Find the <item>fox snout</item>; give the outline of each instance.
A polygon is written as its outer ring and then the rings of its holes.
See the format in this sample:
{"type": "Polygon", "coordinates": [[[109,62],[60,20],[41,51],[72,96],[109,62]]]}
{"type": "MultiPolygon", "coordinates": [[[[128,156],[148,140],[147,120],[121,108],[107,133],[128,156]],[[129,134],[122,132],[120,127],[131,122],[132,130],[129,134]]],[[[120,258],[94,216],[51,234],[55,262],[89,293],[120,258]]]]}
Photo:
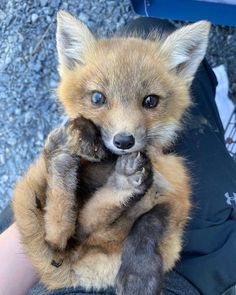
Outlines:
{"type": "Polygon", "coordinates": [[[105,146],[113,153],[119,155],[123,154],[128,153],[136,152],[144,150],[147,142],[146,130],[143,126],[142,128],[138,128],[133,131],[134,132],[130,132],[127,130],[110,130],[107,128],[101,128],[102,139],[104,143],[105,146]]]}
{"type": "Polygon", "coordinates": [[[127,150],[133,147],[135,143],[135,139],[133,135],[130,134],[120,133],[116,135],[115,135],[113,139],[113,143],[118,149],[127,150]]]}

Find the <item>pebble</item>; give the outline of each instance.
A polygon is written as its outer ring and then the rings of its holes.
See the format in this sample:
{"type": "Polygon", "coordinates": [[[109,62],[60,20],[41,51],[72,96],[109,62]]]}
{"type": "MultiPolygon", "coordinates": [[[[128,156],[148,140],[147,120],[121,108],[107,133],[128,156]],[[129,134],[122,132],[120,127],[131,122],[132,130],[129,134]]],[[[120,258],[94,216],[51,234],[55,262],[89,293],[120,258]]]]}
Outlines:
{"type": "Polygon", "coordinates": [[[5,159],[3,154],[0,154],[0,165],[6,164],[5,163],[5,159]]]}
{"type": "Polygon", "coordinates": [[[6,13],[2,10],[0,8],[0,20],[3,21],[6,17],[6,13]]]}
{"type": "Polygon", "coordinates": [[[33,23],[35,23],[38,19],[39,16],[37,15],[39,14],[33,13],[31,17],[32,24],[33,23]]]}
{"type": "Polygon", "coordinates": [[[50,87],[52,88],[56,88],[58,84],[58,82],[52,79],[51,81],[50,79],[50,87]]]}
{"type": "Polygon", "coordinates": [[[8,175],[3,175],[2,177],[2,181],[5,182],[7,182],[8,178],[8,175]]]}
{"type": "Polygon", "coordinates": [[[10,56],[7,56],[5,60],[5,64],[8,65],[11,61],[11,60],[10,56]]]}
{"type": "Polygon", "coordinates": [[[88,15],[82,12],[79,14],[79,19],[83,22],[87,23],[89,19],[88,15]]]}
{"type": "Polygon", "coordinates": [[[42,65],[38,60],[38,62],[32,65],[32,69],[36,71],[37,72],[39,72],[41,70],[42,66],[42,65]]]}
{"type": "Polygon", "coordinates": [[[48,15],[47,14],[46,19],[47,23],[51,23],[52,22],[52,18],[48,15]]]}
{"type": "Polygon", "coordinates": [[[40,6],[43,7],[47,5],[48,1],[49,0],[40,0],[40,6]]]}
{"type": "Polygon", "coordinates": [[[51,0],[51,7],[56,8],[58,8],[60,3],[60,0],[51,0]]]}

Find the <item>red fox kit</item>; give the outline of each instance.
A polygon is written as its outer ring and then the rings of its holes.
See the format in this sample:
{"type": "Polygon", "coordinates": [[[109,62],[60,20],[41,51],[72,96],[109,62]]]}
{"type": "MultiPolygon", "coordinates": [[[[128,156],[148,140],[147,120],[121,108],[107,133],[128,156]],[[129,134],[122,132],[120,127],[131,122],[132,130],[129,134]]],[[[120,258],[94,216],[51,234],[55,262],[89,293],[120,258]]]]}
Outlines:
{"type": "Polygon", "coordinates": [[[39,158],[17,184],[13,204],[16,219],[26,250],[39,273],[41,280],[51,289],[74,286],[97,289],[115,286],[118,294],[160,294],[162,287],[162,274],[173,267],[179,256],[183,231],[189,216],[190,204],[190,191],[189,178],[182,158],[164,151],[172,144],[181,125],[181,118],[190,104],[189,87],[196,71],[206,52],[210,24],[204,21],[189,25],[177,30],[163,40],[153,34],[149,40],[134,36],[105,39],[96,39],[86,26],[66,12],[60,12],[58,16],[57,43],[61,81],[58,88],[58,95],[70,119],[68,124],[51,132],[39,158]]]}

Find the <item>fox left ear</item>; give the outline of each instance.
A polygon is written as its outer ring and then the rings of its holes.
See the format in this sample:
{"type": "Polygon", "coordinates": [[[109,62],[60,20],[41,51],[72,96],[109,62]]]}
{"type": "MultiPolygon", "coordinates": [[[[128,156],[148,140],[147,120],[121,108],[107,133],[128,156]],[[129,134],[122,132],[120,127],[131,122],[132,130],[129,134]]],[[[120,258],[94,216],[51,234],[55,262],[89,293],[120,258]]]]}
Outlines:
{"type": "Polygon", "coordinates": [[[175,31],[166,38],[161,48],[161,52],[168,56],[169,69],[175,71],[179,76],[183,77],[189,86],[190,86],[192,80],[196,71],[204,57],[206,53],[208,42],[208,37],[210,29],[210,23],[206,21],[200,21],[195,23],[181,28],[175,31]]]}
{"type": "Polygon", "coordinates": [[[83,64],[85,61],[84,56],[85,58],[85,52],[96,44],[96,39],[86,25],[68,13],[64,11],[60,11],[57,15],[57,36],[56,34],[57,43],[58,57],[60,66],[64,66],[69,69],[73,69],[77,64],[83,64]]]}

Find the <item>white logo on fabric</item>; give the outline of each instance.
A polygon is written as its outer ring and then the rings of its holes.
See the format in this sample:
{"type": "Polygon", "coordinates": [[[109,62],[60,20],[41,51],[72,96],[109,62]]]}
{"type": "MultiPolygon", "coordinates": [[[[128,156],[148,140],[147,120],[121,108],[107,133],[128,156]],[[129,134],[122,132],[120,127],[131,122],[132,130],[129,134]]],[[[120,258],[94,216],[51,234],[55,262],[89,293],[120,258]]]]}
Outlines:
{"type": "Polygon", "coordinates": [[[231,196],[228,192],[226,193],[225,194],[227,204],[231,205],[235,204],[233,205],[236,205],[236,193],[231,194],[231,196]]]}

